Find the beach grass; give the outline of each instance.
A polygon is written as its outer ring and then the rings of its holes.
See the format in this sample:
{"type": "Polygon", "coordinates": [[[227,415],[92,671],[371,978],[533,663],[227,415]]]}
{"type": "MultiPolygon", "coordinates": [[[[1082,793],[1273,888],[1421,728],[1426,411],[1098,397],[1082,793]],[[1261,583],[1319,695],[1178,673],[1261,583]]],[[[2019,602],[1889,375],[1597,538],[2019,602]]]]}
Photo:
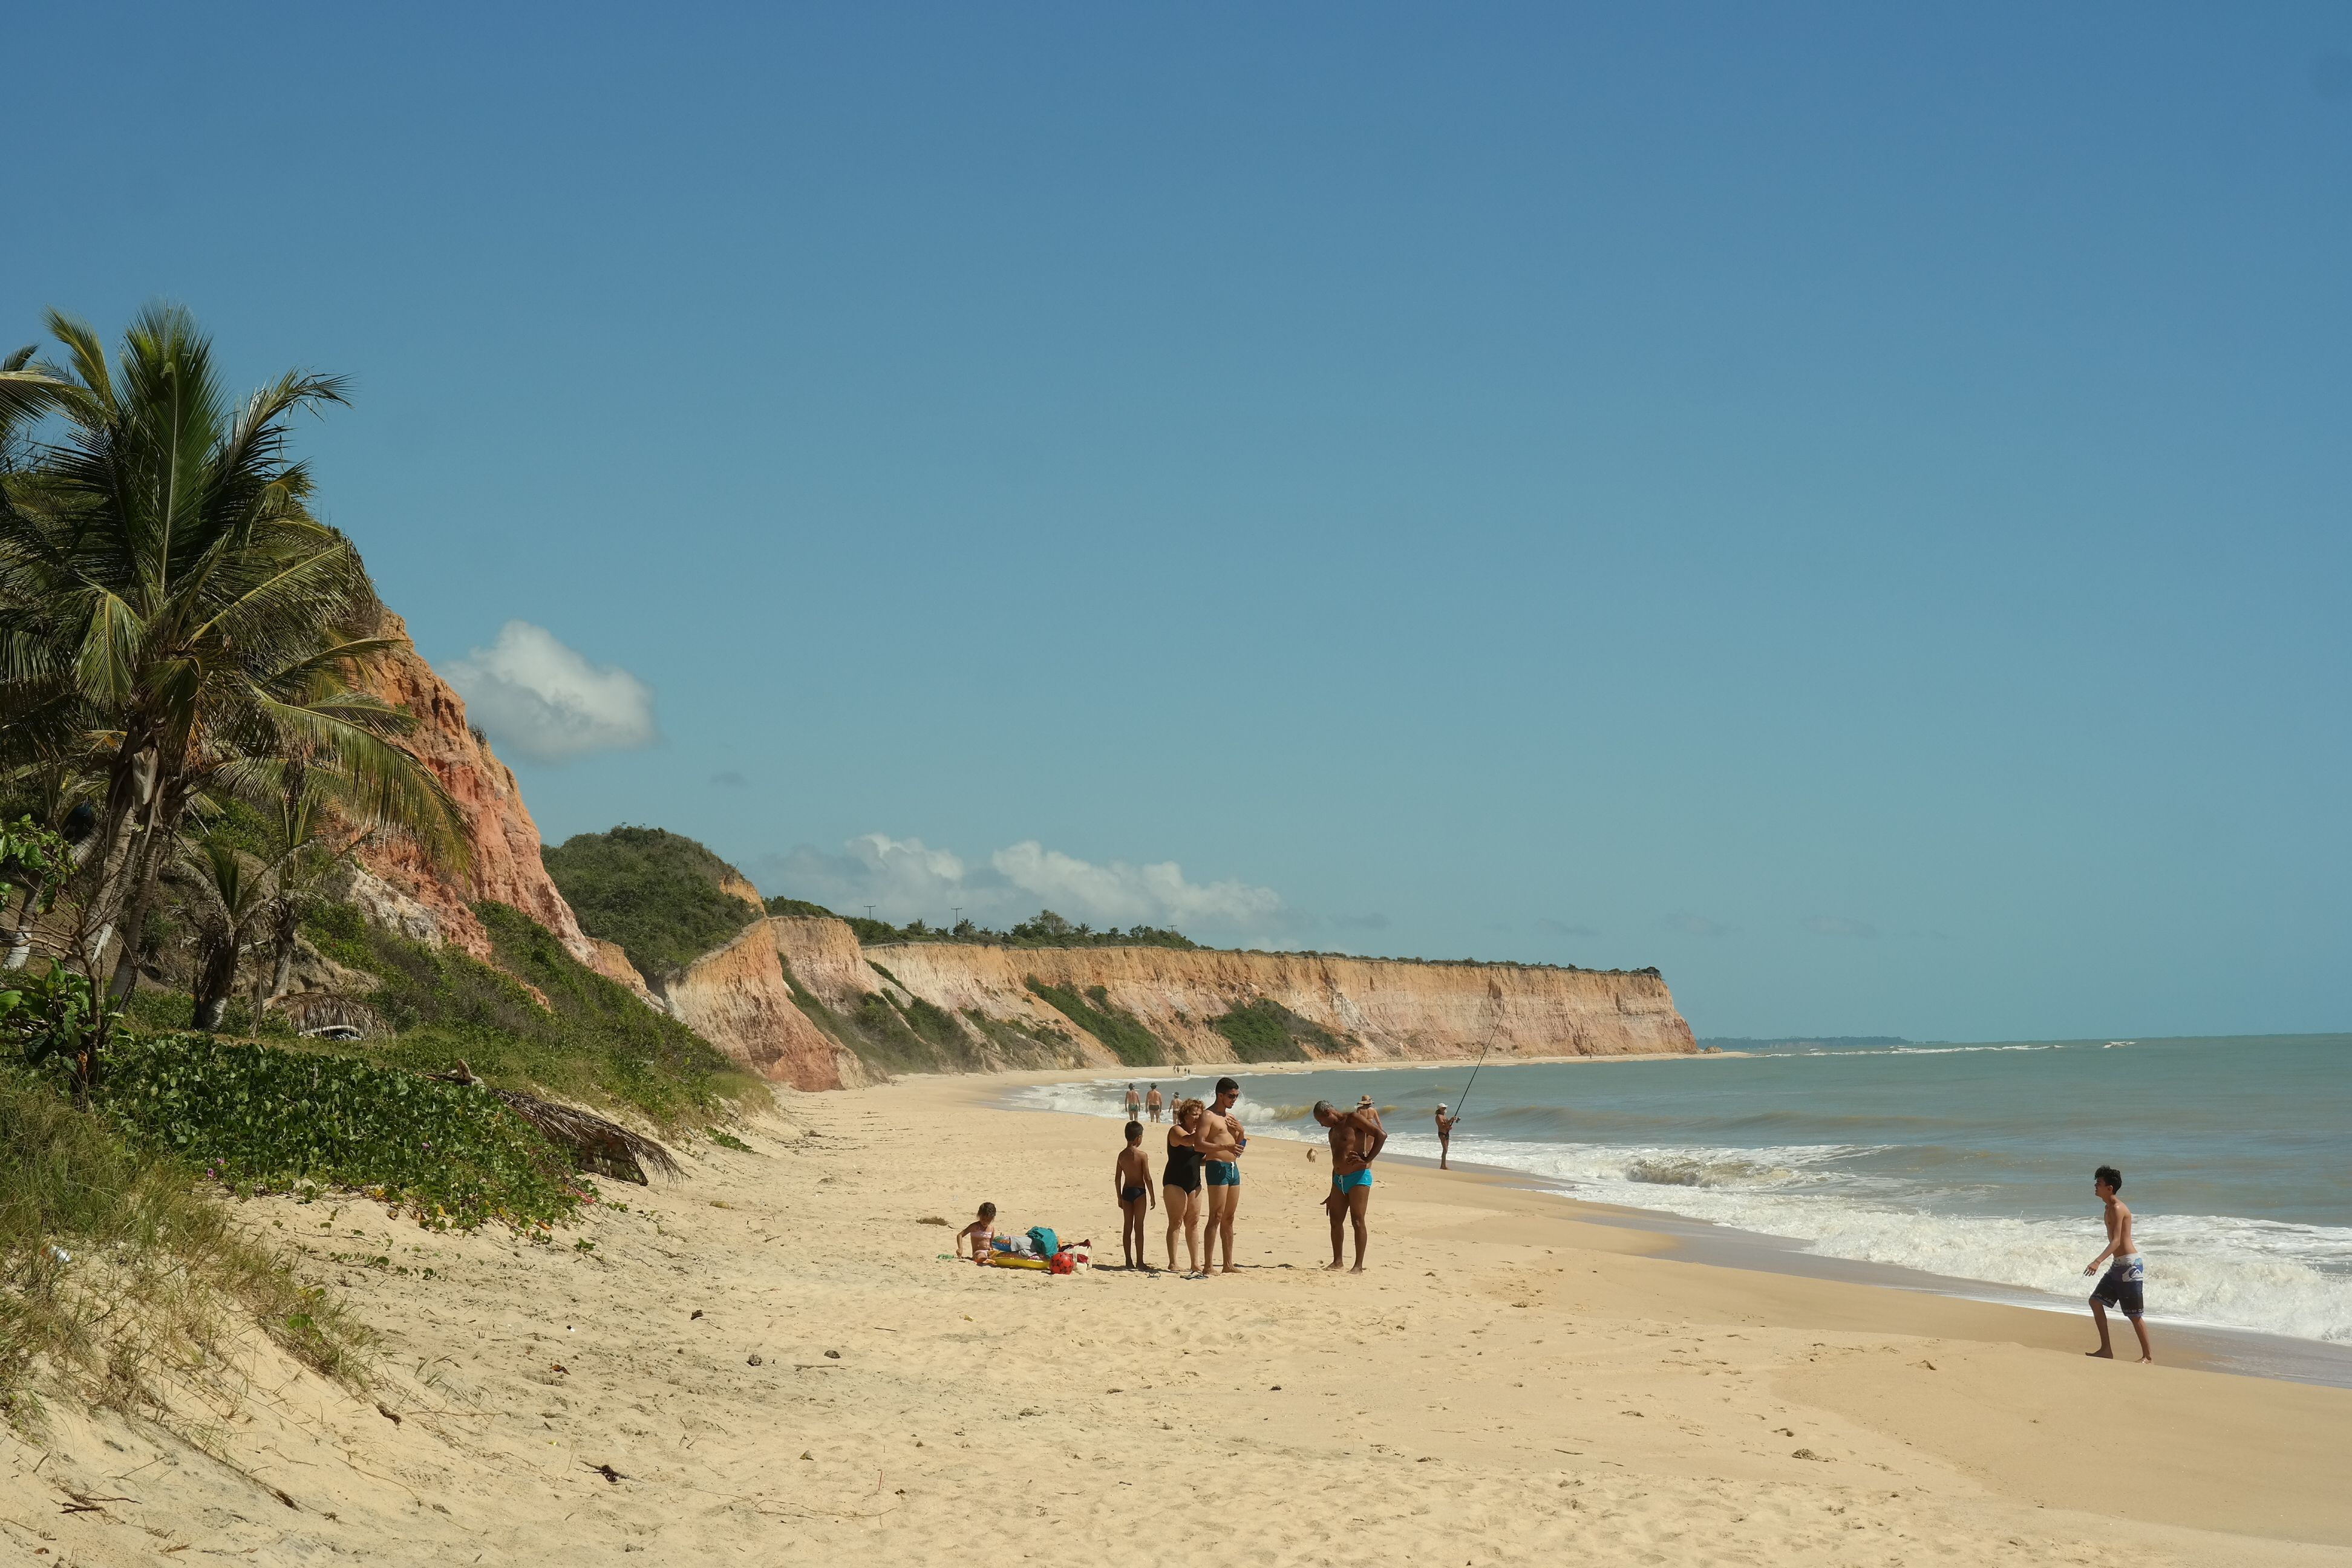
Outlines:
{"type": "Polygon", "coordinates": [[[346,906],[316,916],[305,933],[331,958],[378,976],[383,984],[367,1000],[396,1032],[392,1038],[337,1048],[384,1064],[439,1074],[463,1059],[475,1075],[496,1087],[535,1092],[639,1118],[661,1131],[675,1132],[765,1107],[770,1092],[762,1082],[677,1021],[650,1007],[635,993],[577,962],[546,929],[505,905],[487,901],[474,906],[497,951],[500,967],[484,963],[452,947],[430,947],[368,924],[346,906]]]}
{"type": "Polygon", "coordinates": [[[240,1234],[224,1204],[197,1191],[189,1165],[165,1150],[126,1136],[110,1117],[77,1106],[49,1083],[8,1068],[0,1074],[0,1415],[18,1426],[38,1426],[44,1384],[69,1388],[77,1402],[131,1410],[159,1405],[164,1380],[217,1385],[229,1377],[230,1342],[243,1322],[254,1323],[299,1362],[347,1383],[362,1379],[369,1337],[325,1291],[301,1284],[281,1258],[240,1234]]]}

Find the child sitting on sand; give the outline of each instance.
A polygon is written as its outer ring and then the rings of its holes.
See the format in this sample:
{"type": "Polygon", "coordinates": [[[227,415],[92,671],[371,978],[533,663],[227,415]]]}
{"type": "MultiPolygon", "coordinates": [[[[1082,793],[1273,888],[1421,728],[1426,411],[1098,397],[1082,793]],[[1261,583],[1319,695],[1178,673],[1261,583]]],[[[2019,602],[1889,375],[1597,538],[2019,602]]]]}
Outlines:
{"type": "Polygon", "coordinates": [[[993,1224],[998,1211],[992,1203],[983,1203],[979,1205],[976,1220],[956,1234],[957,1257],[964,1256],[964,1244],[968,1239],[971,1244],[971,1258],[975,1263],[984,1266],[988,1263],[992,1248],[993,1224]]]}

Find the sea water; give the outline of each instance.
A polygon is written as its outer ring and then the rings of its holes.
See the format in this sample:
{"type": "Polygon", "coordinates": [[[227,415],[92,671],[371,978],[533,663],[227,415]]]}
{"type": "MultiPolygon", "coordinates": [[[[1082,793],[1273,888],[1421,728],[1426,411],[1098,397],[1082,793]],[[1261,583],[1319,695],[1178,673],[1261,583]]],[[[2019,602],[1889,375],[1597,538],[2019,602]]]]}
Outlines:
{"type": "MultiPolygon", "coordinates": [[[[1390,1152],[1434,1157],[1433,1109],[1444,1100],[1463,1111],[1453,1158],[1537,1176],[1580,1199],[1667,1213],[1788,1239],[1820,1254],[2034,1292],[2077,1310],[2090,1289],[2081,1271],[2105,1242],[2091,1173],[2101,1163],[2119,1166],[2144,1257],[2150,1318],[2352,1344],[2352,1035],[1768,1048],[1742,1056],[1484,1068],[1465,1104],[1470,1063],[1434,1068],[1233,1074],[1245,1086],[1237,1111],[1252,1137],[1321,1138],[1308,1110],[1318,1098],[1346,1106],[1370,1093],[1391,1132],[1390,1152]]],[[[1119,1116],[1127,1078],[1021,1089],[1018,1105],[1119,1116]]],[[[1210,1078],[1160,1082],[1206,1098],[1210,1078]]]]}

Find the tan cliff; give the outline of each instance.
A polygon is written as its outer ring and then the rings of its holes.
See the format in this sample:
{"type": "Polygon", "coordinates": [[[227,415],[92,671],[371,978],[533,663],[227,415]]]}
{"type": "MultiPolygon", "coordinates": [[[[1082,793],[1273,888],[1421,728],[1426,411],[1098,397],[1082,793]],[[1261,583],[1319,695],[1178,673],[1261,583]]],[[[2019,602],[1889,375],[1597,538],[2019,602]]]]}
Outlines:
{"type": "MultiPolygon", "coordinates": [[[[1424,963],[1337,956],[1139,947],[1021,949],[923,942],[866,950],[907,989],[952,1014],[969,1010],[1078,1028],[1028,989],[1028,979],[1087,994],[1100,986],[1107,1007],[1129,1014],[1168,1046],[1176,1061],[1204,1064],[1233,1060],[1233,1043],[1208,1025],[1234,1008],[1270,1000],[1334,1037],[1333,1058],[1355,1061],[1472,1056],[1619,1055],[1694,1051],[1695,1042],[1664,983],[1654,973],[1605,973],[1499,964],[1424,963]]],[[[1097,1040],[1105,1065],[1118,1058],[1097,1040]]],[[[1307,1044],[1310,1058],[1328,1048],[1307,1044]]]]}
{"type": "Polygon", "coordinates": [[[756,921],[726,946],[696,961],[663,988],[663,1000],[674,1016],[748,1068],[771,1080],[810,1090],[854,1087],[870,1080],[855,1054],[823,1032],[795,1002],[786,981],[768,921],[756,921]]]}
{"type": "Polygon", "coordinates": [[[961,1065],[982,1070],[1039,1064],[1005,1057],[1001,1036],[982,1029],[974,1016],[1062,1047],[1067,1065],[1119,1066],[1118,1053],[1030,989],[1029,980],[1076,993],[1096,1005],[1129,1015],[1151,1034],[1170,1064],[1231,1064],[1234,1046],[1209,1025],[1233,1009],[1270,1000],[1328,1036],[1303,1047],[1307,1058],[1361,1061],[1476,1057],[1599,1056],[1692,1052],[1696,1044],[1664,981],[1654,974],[1159,948],[1012,949],[942,942],[862,948],[844,921],[779,916],[756,922],[727,947],[700,960],[666,989],[670,1011],[750,1068],[796,1088],[821,1090],[856,1083],[869,1069],[793,999],[787,975],[841,1028],[875,997],[904,1009],[918,998],[948,1016],[965,1037],[961,1065]]]}
{"type": "MultiPolygon", "coordinates": [[[[399,617],[387,614],[382,630],[396,646],[378,659],[366,685],[417,719],[406,745],[436,773],[457,808],[472,859],[462,877],[432,866],[414,844],[393,838],[368,845],[347,895],[373,919],[421,941],[448,942],[489,963],[496,954],[470,905],[486,899],[513,906],[547,928],[578,960],[626,985],[764,1078],[807,1091],[856,1086],[881,1070],[990,1070],[1045,1065],[1118,1067],[1117,1051],[1030,989],[1031,979],[1133,1020],[1153,1037],[1150,1053],[1172,1066],[1232,1063],[1235,1047],[1210,1025],[1234,1009],[1270,1001],[1307,1027],[1290,1034],[1306,1058],[1359,1061],[1478,1056],[1621,1055],[1695,1050],[1691,1031],[1656,974],[1148,947],[1017,949],[940,942],[862,948],[847,922],[824,917],[761,917],[663,985],[649,986],[615,943],[589,937],[543,867],[540,835],[511,773],[467,723],[463,701],[415,651],[399,617]]],[[[721,889],[755,910],[765,907],[749,879],[730,875],[721,889]]]]}

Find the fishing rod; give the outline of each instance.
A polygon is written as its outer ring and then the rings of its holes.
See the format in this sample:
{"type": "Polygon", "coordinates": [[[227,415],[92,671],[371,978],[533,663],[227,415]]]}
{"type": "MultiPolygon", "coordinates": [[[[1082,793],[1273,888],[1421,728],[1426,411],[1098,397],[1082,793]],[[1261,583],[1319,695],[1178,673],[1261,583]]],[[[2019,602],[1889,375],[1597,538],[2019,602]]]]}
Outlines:
{"type": "Polygon", "coordinates": [[[1481,1056],[1459,1100],[1454,1103],[1453,1121],[1459,1121],[1462,1105],[1466,1103],[1467,1097],[1484,1063],[1487,1052],[1491,1050],[1491,1038],[1482,1049],[1481,1056]]]}

